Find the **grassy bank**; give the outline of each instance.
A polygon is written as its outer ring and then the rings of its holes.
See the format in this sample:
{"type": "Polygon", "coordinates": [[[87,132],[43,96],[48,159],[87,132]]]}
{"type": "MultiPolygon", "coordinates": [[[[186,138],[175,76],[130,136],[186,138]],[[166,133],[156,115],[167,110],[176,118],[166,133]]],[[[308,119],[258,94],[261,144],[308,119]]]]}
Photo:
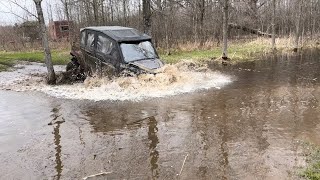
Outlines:
{"type": "Polygon", "coordinates": [[[314,180],[320,180],[320,147],[317,146],[312,144],[306,144],[304,149],[306,150],[306,160],[308,164],[307,168],[302,171],[301,176],[307,179],[314,180]]]}
{"type": "MultiPolygon", "coordinates": [[[[207,50],[173,50],[170,55],[166,55],[164,51],[160,51],[160,55],[163,60],[168,63],[176,63],[182,60],[188,60],[205,61],[219,59],[220,56],[221,58],[221,48],[219,47],[214,47],[207,50]]],[[[270,49],[267,45],[263,44],[259,44],[254,42],[248,42],[246,43],[239,43],[231,44],[228,49],[228,55],[231,61],[232,62],[236,63],[237,62],[248,61],[256,59],[260,54],[269,52],[269,48],[270,49]]]]}
{"type": "MultiPolygon", "coordinates": [[[[261,55],[265,54],[272,53],[271,39],[267,38],[259,38],[252,41],[244,42],[229,42],[228,55],[230,59],[231,63],[235,63],[255,60],[259,59],[261,55]]],[[[187,49],[182,47],[177,50],[172,50],[170,55],[166,55],[164,50],[160,50],[160,54],[162,59],[163,59],[168,63],[176,63],[182,60],[188,60],[205,61],[219,59],[221,56],[221,47],[212,47],[207,50],[195,50],[191,48],[187,49]]],[[[293,42],[293,38],[285,38],[281,39],[277,38],[276,41],[276,47],[277,51],[281,53],[292,52],[293,48],[292,46],[293,42]]],[[[319,42],[313,41],[304,41],[301,49],[308,49],[317,47],[320,48],[319,42]]]]}
{"type": "MultiPolygon", "coordinates": [[[[20,61],[39,62],[44,62],[44,55],[42,51],[38,51],[18,52],[8,52],[0,51],[0,71],[6,70],[8,68],[14,65],[16,61],[20,61]]],[[[69,51],[57,50],[53,50],[52,52],[52,56],[53,64],[57,65],[58,64],[66,64],[69,60],[70,59],[69,55],[69,51]]]]}
{"type": "MultiPolygon", "coordinates": [[[[213,60],[221,58],[221,47],[211,46],[213,43],[208,42],[206,47],[199,49],[195,45],[185,44],[180,45],[171,50],[170,55],[167,55],[165,51],[159,48],[160,57],[167,63],[176,63],[182,60],[205,61],[213,60]]],[[[262,54],[266,54],[272,52],[270,42],[271,40],[267,38],[260,38],[245,42],[229,42],[228,55],[232,63],[242,62],[247,61],[259,59],[262,54]]],[[[43,57],[43,51],[13,52],[0,52],[0,71],[6,70],[6,69],[14,64],[18,60],[37,62],[44,62],[43,57]]],[[[52,54],[53,64],[65,64],[70,60],[69,54],[69,50],[68,45],[60,45],[66,48],[60,48],[60,50],[53,50],[52,54]]],[[[286,51],[288,52],[292,50],[292,46],[293,42],[291,38],[287,38],[283,39],[276,39],[277,49],[281,52],[286,51]]],[[[302,44],[304,49],[312,48],[320,45],[316,43],[318,42],[309,41],[302,44]]]]}

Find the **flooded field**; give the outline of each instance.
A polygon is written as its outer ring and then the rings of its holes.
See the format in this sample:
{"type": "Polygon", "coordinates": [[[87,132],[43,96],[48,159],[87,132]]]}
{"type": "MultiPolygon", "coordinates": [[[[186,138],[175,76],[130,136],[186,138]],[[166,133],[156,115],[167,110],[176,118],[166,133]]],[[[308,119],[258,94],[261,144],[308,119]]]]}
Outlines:
{"type": "MultiPolygon", "coordinates": [[[[0,179],[79,179],[103,172],[109,172],[101,179],[248,179],[298,179],[297,172],[306,165],[301,142],[309,142],[320,145],[320,51],[314,51],[299,55],[285,55],[266,58],[266,60],[225,67],[212,66],[220,72],[213,70],[209,77],[217,79],[198,82],[205,87],[185,93],[167,94],[160,96],[150,96],[133,101],[129,99],[109,99],[101,100],[86,98],[65,98],[34,89],[22,92],[16,92],[17,89],[7,86],[0,91],[0,179]],[[214,85],[206,86],[209,82],[214,85]]],[[[9,82],[10,77],[1,79],[2,84],[4,79],[9,82]]]]}

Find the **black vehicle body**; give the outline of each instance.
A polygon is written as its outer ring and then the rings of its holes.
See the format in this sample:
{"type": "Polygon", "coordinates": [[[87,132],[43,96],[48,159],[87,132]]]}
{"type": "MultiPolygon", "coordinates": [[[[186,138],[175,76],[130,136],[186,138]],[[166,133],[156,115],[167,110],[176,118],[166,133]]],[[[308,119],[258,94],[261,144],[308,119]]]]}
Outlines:
{"type": "Polygon", "coordinates": [[[71,65],[77,65],[85,74],[90,75],[96,74],[100,76],[111,76],[123,74],[155,73],[157,69],[161,68],[164,64],[160,59],[151,41],[151,37],[145,34],[141,33],[137,30],[132,28],[116,26],[100,26],[96,27],[87,27],[80,30],[80,51],[74,51],[70,54],[75,57],[78,62],[71,61],[71,65]]]}

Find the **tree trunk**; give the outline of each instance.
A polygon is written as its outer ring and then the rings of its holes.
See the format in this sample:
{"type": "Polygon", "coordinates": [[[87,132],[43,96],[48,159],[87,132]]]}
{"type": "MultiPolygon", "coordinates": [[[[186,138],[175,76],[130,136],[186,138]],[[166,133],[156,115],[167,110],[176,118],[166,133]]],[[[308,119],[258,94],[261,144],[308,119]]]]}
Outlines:
{"type": "Polygon", "coordinates": [[[195,9],[196,18],[195,16],[196,23],[195,28],[195,42],[200,42],[200,47],[202,47],[204,43],[203,30],[204,23],[205,7],[205,0],[196,0],[195,7],[196,11],[195,9]]]}
{"type": "Polygon", "coordinates": [[[143,0],[143,19],[144,29],[144,33],[149,34],[147,35],[151,35],[151,4],[150,0],[143,0]]]}
{"type": "Polygon", "coordinates": [[[111,13],[111,20],[113,23],[114,19],[114,14],[113,1],[111,0],[109,0],[109,4],[111,13]]]}
{"type": "Polygon", "coordinates": [[[223,7],[223,46],[222,59],[227,60],[228,58],[228,43],[227,45],[228,41],[228,36],[227,38],[228,34],[228,4],[229,6],[228,1],[230,0],[224,0],[223,7]]]}
{"type": "Polygon", "coordinates": [[[123,5],[123,14],[124,26],[127,26],[128,22],[127,21],[127,9],[126,5],[127,7],[126,3],[127,5],[126,0],[124,0],[122,1],[123,5]]]}
{"type": "Polygon", "coordinates": [[[200,7],[201,5],[200,16],[200,34],[199,32],[200,36],[200,46],[202,47],[204,44],[205,37],[204,36],[204,29],[203,31],[204,25],[205,9],[205,0],[201,0],[200,7]]]}
{"type": "Polygon", "coordinates": [[[40,25],[42,42],[44,50],[45,59],[45,63],[47,67],[48,72],[47,79],[47,83],[50,84],[55,84],[56,82],[56,77],[53,66],[52,61],[51,54],[51,50],[50,50],[46,27],[43,15],[43,13],[41,5],[42,0],[34,0],[34,4],[35,2],[38,18],[38,20],[40,25]]]}
{"type": "Polygon", "coordinates": [[[301,27],[302,11],[302,1],[300,0],[298,0],[297,4],[298,6],[298,12],[296,20],[296,29],[295,36],[294,47],[293,51],[296,52],[298,51],[299,45],[299,41],[301,32],[301,28],[300,25],[301,27]]]}
{"type": "Polygon", "coordinates": [[[101,13],[102,19],[100,25],[105,25],[106,24],[105,15],[106,17],[105,13],[104,4],[104,0],[100,0],[101,9],[101,13]]]}
{"type": "Polygon", "coordinates": [[[168,55],[172,54],[170,52],[170,46],[169,37],[168,22],[166,22],[168,21],[164,22],[165,28],[165,37],[166,51],[167,56],[168,55]]]}
{"type": "Polygon", "coordinates": [[[69,8],[68,3],[70,3],[66,0],[62,0],[62,2],[64,5],[64,9],[67,21],[68,21],[69,30],[69,34],[68,39],[70,43],[70,45],[73,45],[74,38],[73,37],[73,25],[74,24],[70,23],[70,20],[69,8]]]}
{"type": "Polygon", "coordinates": [[[172,34],[170,32],[172,31],[173,27],[173,22],[172,18],[174,15],[173,2],[171,1],[164,3],[164,7],[166,12],[165,11],[164,18],[162,20],[165,26],[165,35],[166,53],[167,55],[171,55],[171,54],[170,50],[172,45],[172,34]]]}
{"type": "Polygon", "coordinates": [[[92,22],[91,13],[90,2],[86,1],[82,1],[85,3],[85,8],[84,9],[86,13],[86,24],[87,26],[91,24],[89,23],[92,22]]]}
{"type": "Polygon", "coordinates": [[[141,1],[139,0],[138,3],[138,23],[139,21],[138,25],[139,29],[142,29],[141,25],[142,27],[141,22],[141,13],[142,15],[141,11],[142,7],[141,9],[141,1]]]}
{"type": "Polygon", "coordinates": [[[275,23],[276,9],[276,0],[272,0],[273,11],[272,18],[272,49],[274,50],[276,49],[275,44],[275,23]]]}
{"type": "Polygon", "coordinates": [[[93,10],[94,20],[94,25],[98,25],[99,20],[98,17],[98,7],[97,0],[93,0],[92,3],[93,10]]]}

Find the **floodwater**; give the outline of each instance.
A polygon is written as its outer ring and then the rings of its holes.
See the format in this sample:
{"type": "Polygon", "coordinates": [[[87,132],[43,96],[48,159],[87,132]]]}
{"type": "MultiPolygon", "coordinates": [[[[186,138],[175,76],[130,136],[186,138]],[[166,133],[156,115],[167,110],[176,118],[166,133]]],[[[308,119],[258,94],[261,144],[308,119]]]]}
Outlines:
{"type": "MultiPolygon", "coordinates": [[[[203,66],[198,65],[192,62],[183,61],[183,62],[173,65],[165,65],[163,68],[159,69],[157,75],[145,74],[134,77],[102,78],[91,77],[86,79],[83,83],[66,84],[55,86],[48,86],[43,79],[45,75],[46,69],[43,65],[39,63],[19,64],[16,70],[0,73],[0,89],[19,91],[33,91],[42,92],[53,97],[68,99],[74,99],[98,101],[108,100],[115,101],[139,101],[148,99],[172,96],[180,94],[189,93],[201,90],[214,88],[219,89],[232,82],[232,77],[226,75],[203,66]]],[[[65,69],[61,65],[54,68],[59,73],[65,69]]]]}
{"type": "Polygon", "coordinates": [[[207,88],[197,91],[171,96],[145,99],[137,102],[128,100],[120,101],[96,101],[58,98],[50,96],[42,92],[32,91],[18,92],[1,90],[0,95],[0,179],[80,179],[103,172],[109,172],[103,176],[89,177],[88,179],[227,179],[298,179],[297,172],[306,165],[301,142],[308,142],[320,145],[320,52],[318,50],[298,55],[286,55],[266,57],[266,60],[225,67],[213,67],[220,70],[221,74],[232,77],[233,81],[218,88],[207,88]]]}

